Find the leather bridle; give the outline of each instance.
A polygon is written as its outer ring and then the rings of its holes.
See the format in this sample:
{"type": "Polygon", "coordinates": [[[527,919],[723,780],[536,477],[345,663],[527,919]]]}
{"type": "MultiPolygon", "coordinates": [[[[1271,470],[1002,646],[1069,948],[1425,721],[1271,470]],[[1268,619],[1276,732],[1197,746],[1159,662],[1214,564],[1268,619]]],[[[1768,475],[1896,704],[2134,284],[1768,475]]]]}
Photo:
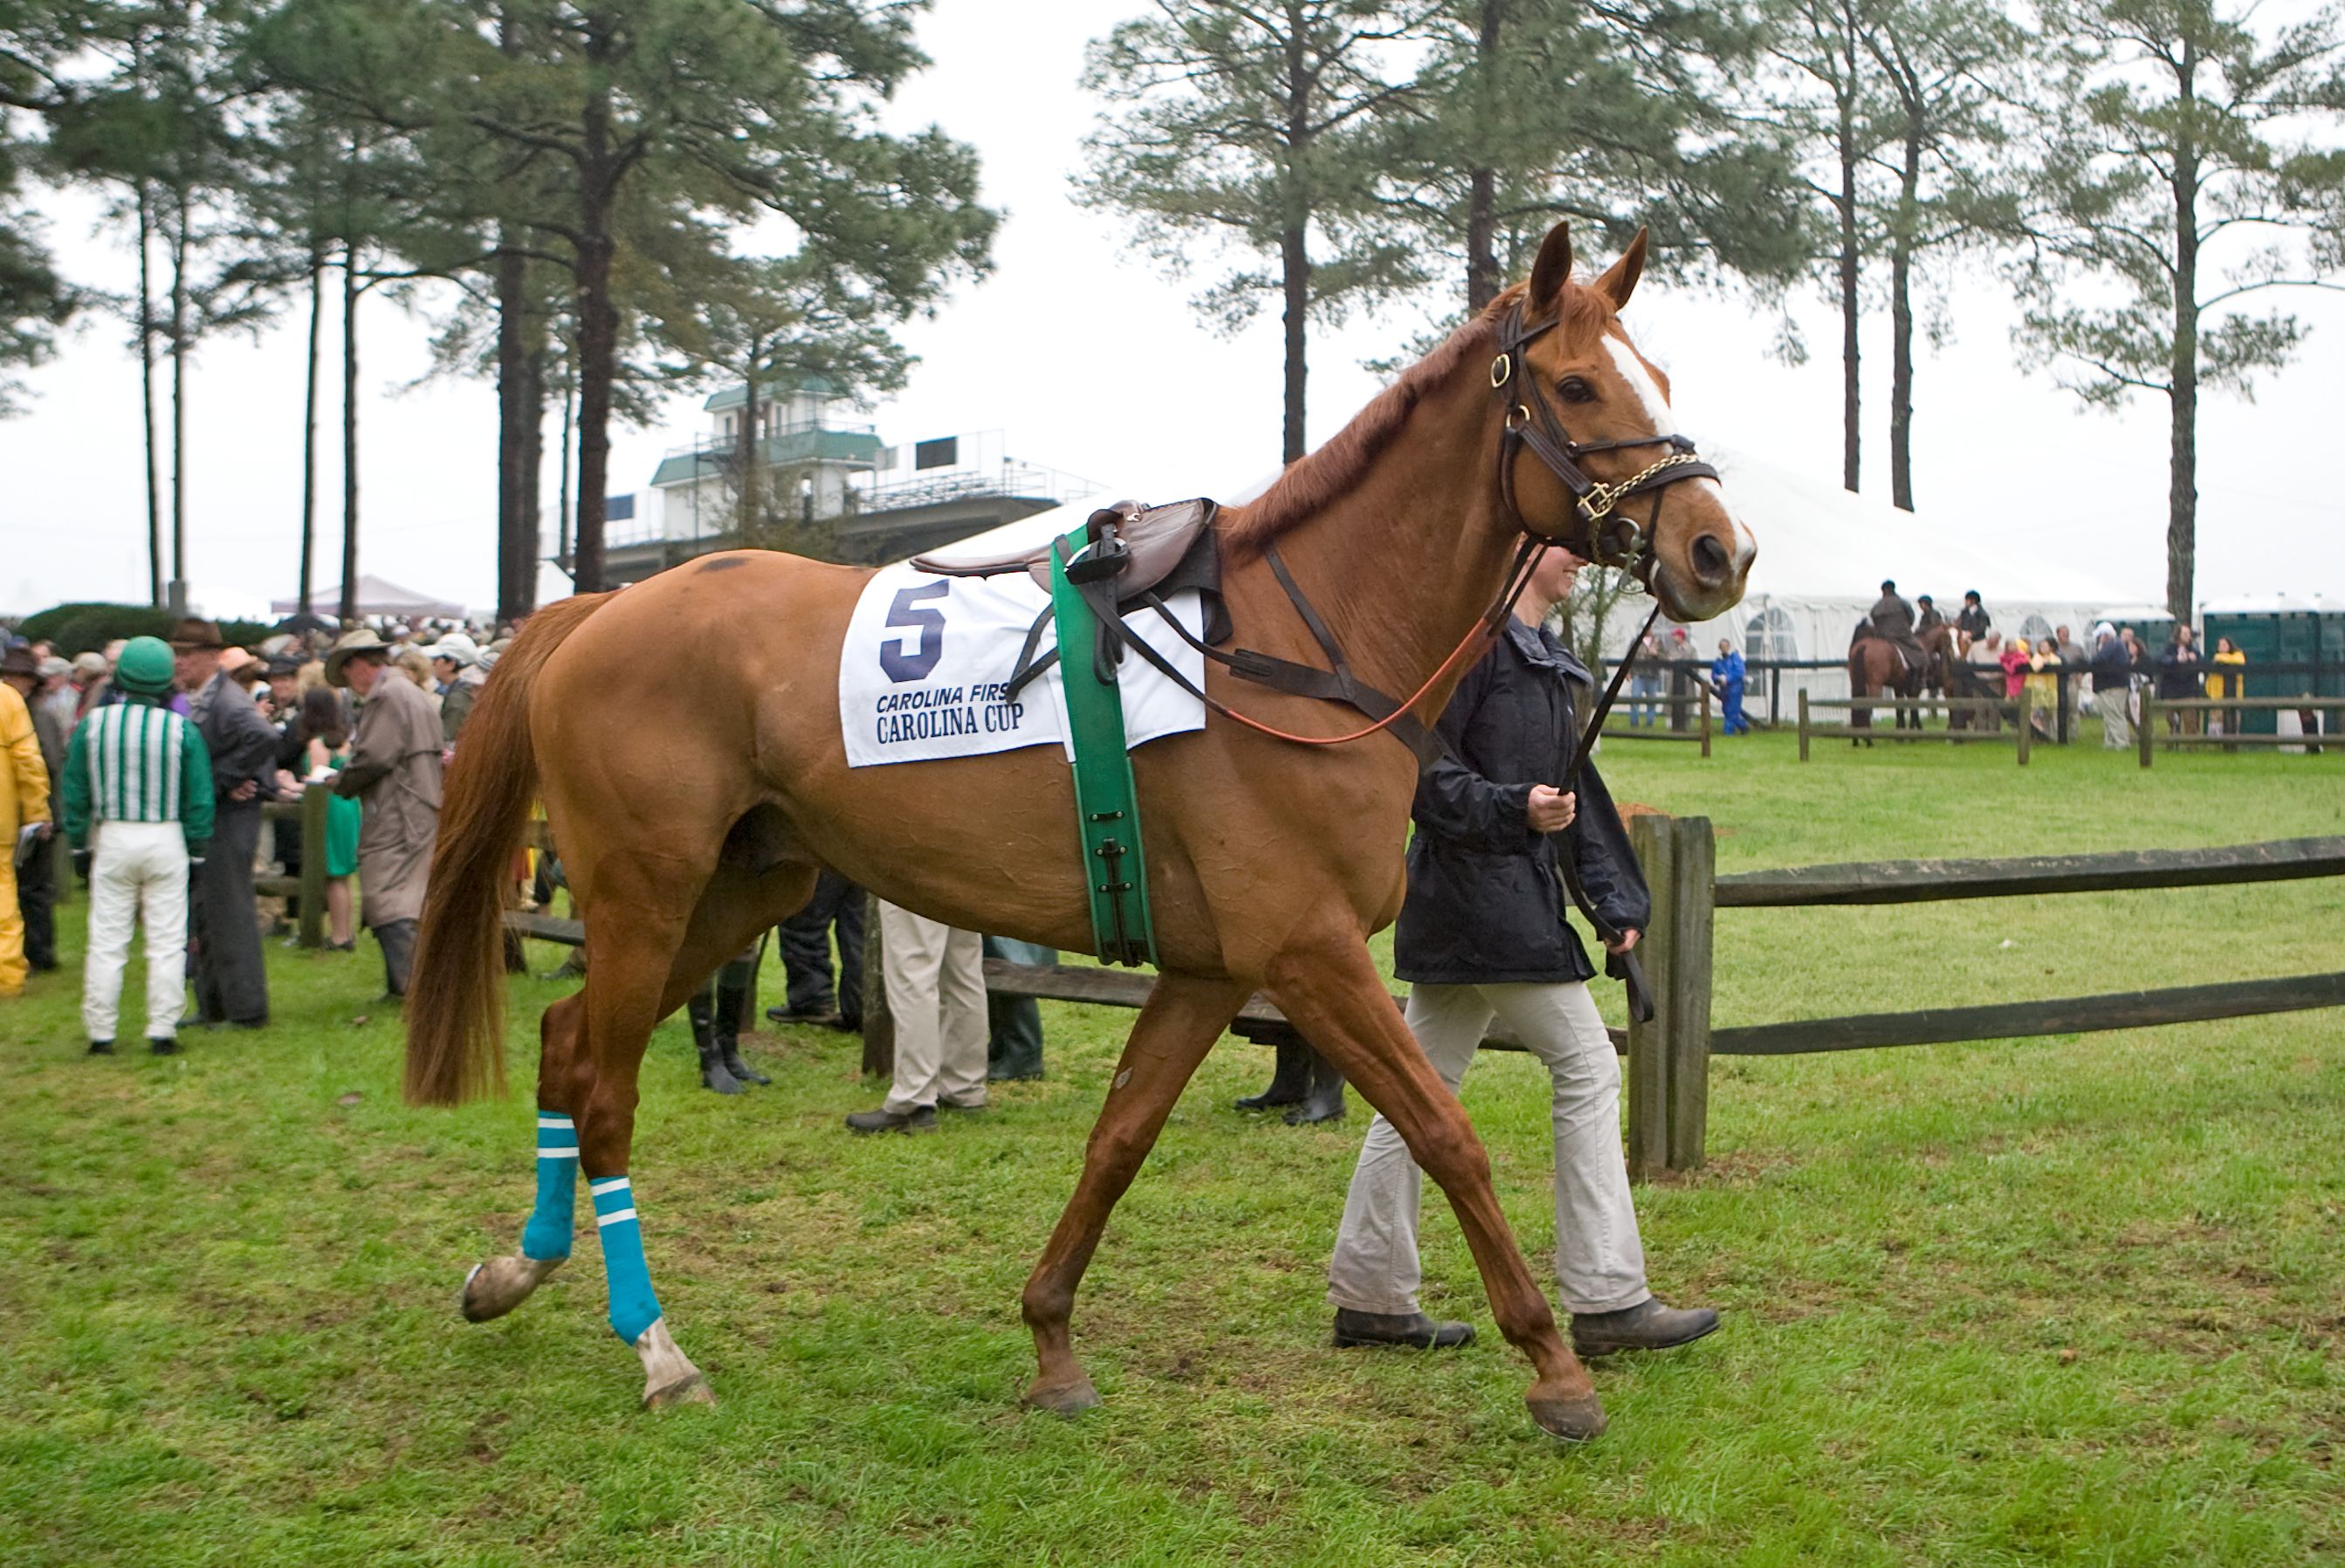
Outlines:
{"type": "Polygon", "coordinates": [[[1679,433],[1583,443],[1572,439],[1528,369],[1525,352],[1535,341],[1559,324],[1559,314],[1532,325],[1525,322],[1523,302],[1518,300],[1499,323],[1497,353],[1490,364],[1490,385],[1505,407],[1497,453],[1497,484],[1510,520],[1527,535],[1566,545],[1585,560],[1635,571],[1649,557],[1663,487],[1687,479],[1719,477],[1716,470],[1696,453],[1693,441],[1679,433]],[[1515,460],[1528,448],[1570,493],[1586,535],[1578,540],[1543,535],[1525,519],[1516,496],[1515,460]],[[1616,484],[1596,480],[1581,466],[1580,460],[1593,453],[1667,445],[1670,453],[1616,484]],[[1654,495],[1653,508],[1641,526],[1618,511],[1622,502],[1649,492],[1654,495]]]}

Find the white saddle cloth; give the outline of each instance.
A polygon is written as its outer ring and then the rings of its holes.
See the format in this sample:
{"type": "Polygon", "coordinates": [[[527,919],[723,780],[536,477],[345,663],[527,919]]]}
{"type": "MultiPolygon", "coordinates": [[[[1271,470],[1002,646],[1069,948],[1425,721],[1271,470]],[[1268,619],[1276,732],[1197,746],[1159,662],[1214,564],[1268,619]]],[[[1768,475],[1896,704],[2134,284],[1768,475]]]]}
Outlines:
{"type": "MultiPolygon", "coordinates": [[[[1021,571],[983,578],[938,576],[900,563],[878,571],[864,588],[849,623],[840,668],[839,708],[848,764],[854,767],[976,756],[1041,744],[1058,744],[1071,759],[1061,677],[1056,662],[1011,699],[1003,695],[1030,627],[1049,605],[1049,596],[1021,571]]],[[[1128,745],[1135,747],[1163,736],[1203,729],[1205,707],[1139,656],[1126,652],[1119,679],[1128,745]]],[[[1128,616],[1132,631],[1202,689],[1205,659],[1151,608],[1128,616]]],[[[1170,596],[1167,606],[1193,636],[1202,636],[1202,596],[1192,589],[1170,596]]],[[[1055,629],[1046,619],[1037,649],[1055,647],[1055,629]]]]}

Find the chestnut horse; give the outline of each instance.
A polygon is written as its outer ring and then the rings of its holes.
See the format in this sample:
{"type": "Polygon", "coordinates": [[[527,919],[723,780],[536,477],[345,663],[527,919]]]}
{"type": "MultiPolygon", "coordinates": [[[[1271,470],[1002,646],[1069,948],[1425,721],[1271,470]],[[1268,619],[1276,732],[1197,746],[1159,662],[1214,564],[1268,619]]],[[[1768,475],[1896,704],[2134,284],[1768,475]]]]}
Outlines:
{"type": "MultiPolygon", "coordinates": [[[[1055,748],[849,770],[837,707],[842,641],[867,571],[759,551],[700,558],[623,591],[562,601],[534,615],[482,692],[451,772],[407,1011],[407,1095],[417,1104],[452,1104],[502,1084],[502,897],[533,799],[542,799],[584,914],[584,989],[549,1006],[541,1022],[539,1201],[517,1252],[476,1268],[462,1303],[474,1321],[512,1310],[568,1255],[575,1169],[592,1184],[616,1330],[643,1360],[647,1407],[710,1397],[660,1316],[645,1267],[629,1166],[639,1067],[652,1029],[751,938],[799,909],[826,865],[891,901],[949,923],[1087,952],[1093,948],[1069,766],[1055,748]]],[[[1703,622],[1738,602],[1755,548],[1715,484],[1639,455],[1670,433],[1666,379],[1641,357],[1619,322],[1645,257],[1643,235],[1601,278],[1576,284],[1561,225],[1543,243],[1533,274],[1377,396],[1326,446],[1292,465],[1260,500],[1220,514],[1226,604],[1247,643],[1266,653],[1316,663],[1319,649],[1261,554],[1272,540],[1365,682],[1436,715],[1462,673],[1523,533],[1595,552],[1622,488],[1641,479],[1639,575],[1672,616],[1703,622]],[[1521,452],[1533,405],[1571,437],[1521,452]]],[[[1386,736],[1338,747],[1302,747],[1219,718],[1134,752],[1161,972],[1112,1075],[1074,1193],[1022,1293],[1040,1366],[1027,1400],[1068,1414],[1097,1402],[1069,1337],[1074,1293],[1105,1226],[1193,1071],[1253,992],[1264,990],[1394,1125],[1456,1209],[1502,1331],[1536,1369],[1526,1401],[1540,1427],[1565,1439],[1593,1437],[1605,1417],[1502,1217],[1485,1154],[1458,1103],[1426,1063],[1381,982],[1365,942],[1398,912],[1416,759],[1386,736]]],[[[1237,681],[1213,667],[1208,694],[1283,730],[1329,737],[1358,727],[1351,709],[1237,681]]]]}
{"type": "MultiPolygon", "coordinates": [[[[1855,641],[1849,650],[1848,664],[1853,697],[1860,701],[1878,694],[1908,698],[1920,697],[1935,662],[1927,657],[1920,667],[1910,667],[1895,644],[1887,638],[1867,635],[1855,641]]],[[[1922,729],[1924,715],[1917,709],[1894,709],[1894,728],[1922,729]]],[[[1862,731],[1872,728],[1872,708],[1860,706],[1851,708],[1851,729],[1862,731]]],[[[1852,735],[1852,745],[1872,745],[1868,735],[1852,735]]]]}

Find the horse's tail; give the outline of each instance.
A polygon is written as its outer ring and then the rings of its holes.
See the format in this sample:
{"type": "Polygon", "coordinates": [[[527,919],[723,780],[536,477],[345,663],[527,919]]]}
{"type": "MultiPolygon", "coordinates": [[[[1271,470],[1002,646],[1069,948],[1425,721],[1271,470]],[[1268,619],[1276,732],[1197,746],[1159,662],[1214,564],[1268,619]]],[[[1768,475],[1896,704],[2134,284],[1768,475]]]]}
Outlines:
{"type": "Polygon", "coordinates": [[[596,594],[561,600],[533,615],[478,695],[448,777],[407,1002],[404,1095],[412,1105],[456,1105],[491,1090],[502,1094],[503,921],[513,861],[535,796],[538,772],[530,729],[531,688],[547,658],[611,594],[596,594]]]}

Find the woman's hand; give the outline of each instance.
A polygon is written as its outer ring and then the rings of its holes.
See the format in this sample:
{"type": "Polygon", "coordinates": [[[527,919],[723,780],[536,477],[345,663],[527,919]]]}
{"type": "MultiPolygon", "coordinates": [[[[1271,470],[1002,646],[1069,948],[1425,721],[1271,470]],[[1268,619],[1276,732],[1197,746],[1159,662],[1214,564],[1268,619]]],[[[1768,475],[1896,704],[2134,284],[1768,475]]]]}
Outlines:
{"type": "Polygon", "coordinates": [[[1638,930],[1632,928],[1622,932],[1618,939],[1605,943],[1608,952],[1615,953],[1626,953],[1637,946],[1640,934],[1638,930]]]}
{"type": "Polygon", "coordinates": [[[1576,818],[1576,796],[1544,785],[1533,785],[1528,799],[1527,814],[1529,826],[1536,831],[1546,833],[1560,831],[1568,827],[1576,818]]]}

